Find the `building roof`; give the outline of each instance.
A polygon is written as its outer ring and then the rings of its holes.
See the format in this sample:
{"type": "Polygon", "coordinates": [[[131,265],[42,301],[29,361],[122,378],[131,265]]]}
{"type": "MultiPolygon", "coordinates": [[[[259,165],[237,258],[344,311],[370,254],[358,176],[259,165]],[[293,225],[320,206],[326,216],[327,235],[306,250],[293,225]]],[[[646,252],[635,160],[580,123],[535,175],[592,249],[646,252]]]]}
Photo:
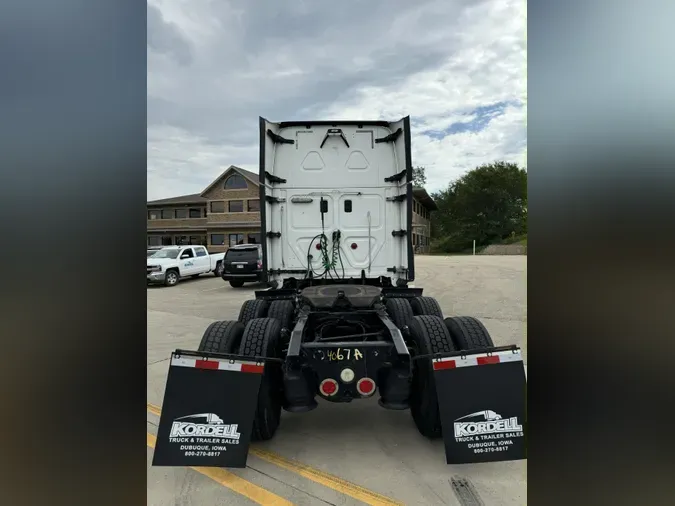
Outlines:
{"type": "Polygon", "coordinates": [[[205,194],[232,172],[237,172],[244,177],[256,185],[259,185],[259,176],[251,172],[240,168],[233,165],[231,165],[219,176],[208,186],[201,192],[201,196],[205,194]]]}
{"type": "Polygon", "coordinates": [[[259,175],[232,165],[229,167],[200,193],[173,197],[146,202],[149,205],[189,204],[205,204],[208,200],[202,196],[205,193],[218,183],[225,175],[232,171],[238,172],[247,179],[259,186],[259,175]]]}
{"type": "Polygon", "coordinates": [[[413,187],[413,193],[414,197],[426,208],[434,211],[438,210],[438,207],[434,200],[432,199],[424,188],[420,187],[413,187]]]}
{"type": "Polygon", "coordinates": [[[194,194],[178,196],[169,198],[161,199],[147,202],[147,205],[156,205],[179,204],[188,204],[205,203],[207,200],[199,194],[194,194]]]}

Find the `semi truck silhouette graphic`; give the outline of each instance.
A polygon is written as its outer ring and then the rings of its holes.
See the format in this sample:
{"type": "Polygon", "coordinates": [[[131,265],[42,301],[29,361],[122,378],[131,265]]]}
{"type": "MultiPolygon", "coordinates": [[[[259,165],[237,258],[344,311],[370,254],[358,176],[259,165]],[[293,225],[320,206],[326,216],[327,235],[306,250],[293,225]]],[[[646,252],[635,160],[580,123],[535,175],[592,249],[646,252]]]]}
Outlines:
{"type": "Polygon", "coordinates": [[[176,421],[188,421],[194,423],[204,423],[220,425],[224,424],[224,422],[221,418],[216,415],[212,413],[204,413],[200,414],[196,414],[184,416],[176,419],[176,421]],[[195,420],[197,419],[204,419],[202,420],[195,420]]]}
{"type": "Polygon", "coordinates": [[[490,421],[501,420],[502,416],[491,410],[483,410],[485,411],[480,411],[472,413],[468,415],[458,418],[457,421],[482,416],[484,417],[485,421],[490,421]]]}

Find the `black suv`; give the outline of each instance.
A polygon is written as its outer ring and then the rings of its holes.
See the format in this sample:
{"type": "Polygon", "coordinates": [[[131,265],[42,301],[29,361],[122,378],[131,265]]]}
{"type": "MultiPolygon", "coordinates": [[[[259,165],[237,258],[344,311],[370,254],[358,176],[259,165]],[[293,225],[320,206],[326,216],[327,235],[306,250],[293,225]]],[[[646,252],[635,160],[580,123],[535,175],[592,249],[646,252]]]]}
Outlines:
{"type": "Polygon", "coordinates": [[[242,287],[245,282],[258,282],[261,280],[262,266],[262,245],[258,244],[243,244],[230,247],[226,252],[223,263],[224,267],[222,279],[229,282],[232,287],[242,287]]]}

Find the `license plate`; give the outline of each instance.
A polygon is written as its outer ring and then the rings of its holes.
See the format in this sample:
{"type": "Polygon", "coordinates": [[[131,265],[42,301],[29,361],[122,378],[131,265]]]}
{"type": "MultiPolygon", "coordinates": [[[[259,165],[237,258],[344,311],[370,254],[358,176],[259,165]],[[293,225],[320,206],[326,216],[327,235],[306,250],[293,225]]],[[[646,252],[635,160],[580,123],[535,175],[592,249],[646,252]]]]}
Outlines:
{"type": "Polygon", "coordinates": [[[242,265],[237,265],[237,268],[241,269],[245,266],[242,265]]]}

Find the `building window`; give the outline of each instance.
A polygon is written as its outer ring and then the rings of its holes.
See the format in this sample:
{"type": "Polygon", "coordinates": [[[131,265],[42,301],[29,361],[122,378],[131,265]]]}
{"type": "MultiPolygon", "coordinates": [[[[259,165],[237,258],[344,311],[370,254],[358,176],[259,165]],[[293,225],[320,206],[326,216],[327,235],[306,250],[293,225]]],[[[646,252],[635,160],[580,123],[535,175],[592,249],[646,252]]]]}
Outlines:
{"type": "Polygon", "coordinates": [[[259,212],[260,210],[260,201],[258,200],[248,200],[248,212],[259,212]]]}
{"type": "Polygon", "coordinates": [[[173,210],[162,210],[161,213],[161,219],[173,219],[174,215],[174,214],[173,210]]]}
{"type": "Polygon", "coordinates": [[[211,234],[210,238],[211,240],[211,245],[217,246],[221,246],[225,245],[225,235],[223,234],[211,234]]]}
{"type": "Polygon", "coordinates": [[[189,244],[192,245],[198,245],[205,246],[207,245],[205,236],[190,236],[189,240],[189,244]]]}
{"type": "Polygon", "coordinates": [[[257,233],[253,234],[248,234],[248,243],[251,244],[260,244],[261,240],[261,234],[257,233]]]}
{"type": "Polygon", "coordinates": [[[178,219],[184,219],[188,218],[188,210],[186,209],[176,209],[175,214],[175,218],[178,219]]]}
{"type": "Polygon", "coordinates": [[[241,189],[247,189],[248,186],[245,180],[242,176],[238,174],[234,174],[228,178],[225,182],[224,187],[226,190],[241,189]]]}
{"type": "Polygon", "coordinates": [[[190,208],[192,209],[189,209],[189,218],[200,218],[202,217],[202,213],[201,209],[194,208],[190,208]]]}
{"type": "Polygon", "coordinates": [[[168,246],[172,245],[172,237],[170,236],[162,236],[161,239],[162,246],[168,246]]]}
{"type": "Polygon", "coordinates": [[[225,203],[222,201],[214,201],[210,203],[210,212],[213,213],[224,213],[225,211],[225,203]]]}
{"type": "Polygon", "coordinates": [[[243,200],[233,200],[228,202],[228,211],[232,213],[237,212],[243,212],[244,210],[244,204],[243,200]]]}
{"type": "Polygon", "coordinates": [[[151,220],[155,220],[160,219],[161,214],[160,211],[156,210],[150,210],[152,211],[148,211],[148,219],[151,220]]]}
{"type": "Polygon", "coordinates": [[[148,236],[148,246],[160,246],[162,241],[160,236],[156,236],[152,235],[153,236],[148,236]]]}
{"type": "Polygon", "coordinates": [[[233,246],[241,244],[244,244],[244,234],[229,234],[229,246],[233,246]]]}
{"type": "Polygon", "coordinates": [[[189,243],[188,236],[175,236],[175,245],[183,246],[184,245],[189,245],[189,243]]]}

